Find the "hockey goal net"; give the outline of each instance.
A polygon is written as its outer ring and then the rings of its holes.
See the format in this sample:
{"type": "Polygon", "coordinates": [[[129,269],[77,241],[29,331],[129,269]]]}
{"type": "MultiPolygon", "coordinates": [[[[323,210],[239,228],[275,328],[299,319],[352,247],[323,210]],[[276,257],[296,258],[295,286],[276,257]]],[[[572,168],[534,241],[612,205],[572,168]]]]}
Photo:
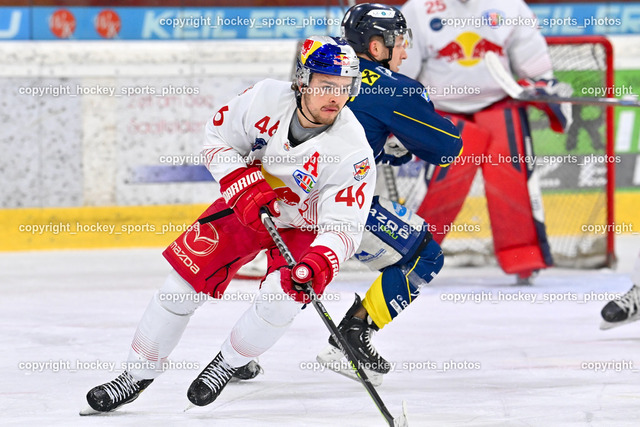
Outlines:
{"type": "MultiPolygon", "coordinates": [[[[536,166],[543,197],[546,225],[555,265],[560,267],[593,268],[612,265],[614,261],[613,205],[615,166],[613,124],[613,108],[608,107],[573,105],[573,125],[567,134],[557,134],[550,129],[547,117],[535,108],[528,108],[535,154],[537,158],[536,166]]],[[[612,88],[604,91],[610,97],[613,92],[613,52],[611,44],[605,37],[547,37],[556,79],[571,84],[574,96],[594,96],[594,88],[612,88]]],[[[481,173],[478,172],[466,201],[443,243],[448,265],[486,265],[495,262],[490,225],[481,173]]],[[[425,193],[423,162],[415,159],[396,172],[400,200],[415,210],[420,204],[425,193]]]]}

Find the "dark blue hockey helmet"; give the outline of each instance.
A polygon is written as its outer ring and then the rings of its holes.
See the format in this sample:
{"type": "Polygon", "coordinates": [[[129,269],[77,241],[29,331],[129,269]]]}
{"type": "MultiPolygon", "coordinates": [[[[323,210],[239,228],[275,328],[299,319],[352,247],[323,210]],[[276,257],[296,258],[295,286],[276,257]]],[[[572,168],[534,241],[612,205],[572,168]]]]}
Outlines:
{"type": "Polygon", "coordinates": [[[376,36],[382,37],[385,46],[390,49],[394,47],[397,36],[402,35],[405,40],[405,47],[409,47],[411,43],[412,34],[403,15],[400,10],[392,6],[382,4],[368,3],[363,3],[352,7],[347,11],[342,21],[342,35],[349,43],[357,53],[369,54],[369,44],[371,37],[376,36]]]}

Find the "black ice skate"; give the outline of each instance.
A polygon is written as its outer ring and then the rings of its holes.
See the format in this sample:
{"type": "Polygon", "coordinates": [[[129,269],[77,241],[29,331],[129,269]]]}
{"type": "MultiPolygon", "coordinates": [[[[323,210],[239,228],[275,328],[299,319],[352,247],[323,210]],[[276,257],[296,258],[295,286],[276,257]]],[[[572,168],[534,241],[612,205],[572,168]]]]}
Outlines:
{"type": "Polygon", "coordinates": [[[220,352],[216,356],[198,376],[192,383],[188,389],[187,396],[190,402],[198,406],[205,406],[213,402],[220,394],[231,379],[233,375],[238,369],[230,366],[224,359],[220,352]]]}
{"type": "Polygon", "coordinates": [[[257,376],[261,373],[263,373],[263,369],[259,364],[257,360],[252,360],[247,364],[238,368],[233,374],[232,381],[236,380],[237,381],[251,380],[257,376]]]}
{"type": "Polygon", "coordinates": [[[604,330],[619,326],[638,320],[640,316],[639,310],[640,306],[640,288],[633,284],[633,287],[624,295],[618,299],[613,300],[607,303],[602,310],[601,313],[603,320],[600,326],[600,329],[604,330]]]}
{"type": "Polygon", "coordinates": [[[86,397],[90,407],[80,412],[80,415],[90,415],[112,411],[123,405],[134,401],[142,391],[146,389],[154,379],[136,381],[126,370],[114,380],[104,384],[95,387],[89,391],[86,397]]]}
{"type": "MultiPolygon", "coordinates": [[[[390,363],[381,357],[371,343],[372,334],[379,329],[367,314],[366,319],[359,319],[353,315],[363,306],[360,297],[356,294],[355,301],[338,326],[339,330],[356,354],[360,367],[364,369],[372,384],[377,386],[382,383],[382,376],[390,371],[390,363]]],[[[358,381],[355,373],[346,360],[337,343],[330,336],[329,344],[317,357],[317,361],[328,368],[358,381]]]]}

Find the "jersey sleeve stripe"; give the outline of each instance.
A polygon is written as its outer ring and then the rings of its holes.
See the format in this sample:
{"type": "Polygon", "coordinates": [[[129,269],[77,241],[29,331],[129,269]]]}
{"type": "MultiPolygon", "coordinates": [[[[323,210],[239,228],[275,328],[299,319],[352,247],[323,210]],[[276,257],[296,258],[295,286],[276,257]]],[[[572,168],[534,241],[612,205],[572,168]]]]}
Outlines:
{"type": "Polygon", "coordinates": [[[401,113],[397,111],[393,111],[393,113],[399,115],[408,119],[416,122],[428,127],[445,134],[456,139],[460,139],[460,136],[449,133],[443,130],[423,122],[401,113]]]}
{"type": "Polygon", "coordinates": [[[226,148],[222,147],[224,148],[214,148],[205,150],[203,153],[207,161],[206,165],[208,169],[209,168],[216,155],[227,151],[231,151],[231,148],[226,148]]]}
{"type": "Polygon", "coordinates": [[[354,248],[353,241],[350,237],[343,232],[339,232],[331,231],[328,233],[334,234],[341,240],[344,246],[347,257],[346,256],[347,259],[351,257],[355,252],[354,248]]]}

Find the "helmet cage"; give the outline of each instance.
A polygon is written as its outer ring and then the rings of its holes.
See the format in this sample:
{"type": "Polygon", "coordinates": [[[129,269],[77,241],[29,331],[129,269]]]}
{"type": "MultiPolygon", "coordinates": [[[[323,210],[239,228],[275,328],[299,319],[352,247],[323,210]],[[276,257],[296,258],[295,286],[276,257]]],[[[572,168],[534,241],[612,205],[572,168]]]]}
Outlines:
{"type": "MultiPolygon", "coordinates": [[[[383,39],[385,47],[390,48],[395,47],[396,39],[399,36],[403,36],[403,48],[412,48],[412,32],[410,28],[399,28],[391,30],[378,27],[379,26],[374,26],[374,28],[382,30],[380,35],[383,39]]],[[[376,34],[372,35],[373,38],[376,34]]],[[[367,48],[368,51],[368,45],[367,48]]]]}

